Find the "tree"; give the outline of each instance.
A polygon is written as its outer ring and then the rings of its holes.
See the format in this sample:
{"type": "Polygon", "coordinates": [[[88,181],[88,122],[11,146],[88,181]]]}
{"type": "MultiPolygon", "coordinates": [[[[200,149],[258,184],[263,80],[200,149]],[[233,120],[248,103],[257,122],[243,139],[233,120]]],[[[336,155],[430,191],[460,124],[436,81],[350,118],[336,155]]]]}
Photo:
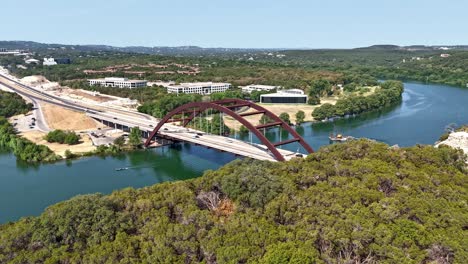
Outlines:
{"type": "Polygon", "coordinates": [[[72,145],[78,144],[81,138],[81,137],[74,132],[72,131],[55,130],[50,132],[45,136],[45,139],[50,143],[56,143],[72,145]]]}
{"type": "Polygon", "coordinates": [[[74,158],[75,155],[68,149],[67,149],[64,154],[66,159],[69,159],[74,158]]]}
{"type": "Polygon", "coordinates": [[[122,136],[120,136],[116,138],[113,143],[115,143],[113,144],[119,147],[122,147],[125,143],[125,138],[122,136]]]}
{"type": "Polygon", "coordinates": [[[329,103],[325,103],[320,107],[316,108],[312,113],[312,115],[315,119],[320,120],[322,120],[326,118],[331,117],[335,115],[335,110],[333,105],[329,103]]]}
{"type": "Polygon", "coordinates": [[[290,117],[288,113],[284,112],[280,114],[279,117],[282,120],[288,124],[292,123],[290,121],[290,117]]]}
{"type": "Polygon", "coordinates": [[[305,112],[301,110],[299,110],[295,115],[296,120],[296,124],[300,125],[301,124],[304,122],[305,116],[305,112]]]}
{"type": "Polygon", "coordinates": [[[243,125],[241,125],[239,131],[239,133],[244,135],[249,133],[249,130],[243,125]]]}
{"type": "Polygon", "coordinates": [[[73,145],[78,144],[81,138],[81,137],[74,132],[67,132],[66,135],[64,139],[64,143],[69,145],[73,145]]]}
{"type": "Polygon", "coordinates": [[[321,102],[319,97],[317,96],[310,96],[307,102],[310,105],[317,105],[321,103],[319,102],[321,102]]]}
{"type": "Polygon", "coordinates": [[[312,82],[309,89],[309,96],[312,97],[318,97],[322,96],[331,95],[332,91],[332,87],[331,83],[327,80],[323,79],[319,79],[312,82]]]}
{"type": "Polygon", "coordinates": [[[267,124],[272,122],[273,120],[269,117],[267,115],[263,114],[260,119],[259,122],[261,124],[267,124]]]}
{"type": "Polygon", "coordinates": [[[137,148],[141,143],[141,129],[140,131],[139,127],[133,127],[130,132],[129,139],[129,144],[135,148],[137,148]]]}
{"type": "Polygon", "coordinates": [[[210,123],[210,133],[220,135],[227,135],[231,132],[230,131],[229,127],[226,126],[224,122],[223,115],[221,114],[215,114],[212,119],[210,123]]]}

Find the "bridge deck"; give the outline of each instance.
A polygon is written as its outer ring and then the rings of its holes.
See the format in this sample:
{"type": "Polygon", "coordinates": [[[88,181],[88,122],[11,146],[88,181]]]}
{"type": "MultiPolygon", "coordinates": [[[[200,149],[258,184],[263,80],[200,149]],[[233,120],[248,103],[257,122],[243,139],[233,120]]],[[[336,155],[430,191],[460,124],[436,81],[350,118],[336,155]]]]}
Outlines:
{"type": "MultiPolygon", "coordinates": [[[[209,134],[193,129],[186,128],[170,124],[165,124],[159,132],[158,135],[203,146],[238,155],[260,160],[276,161],[273,155],[269,153],[266,146],[260,144],[250,143],[237,139],[217,135],[209,134]]],[[[88,113],[87,115],[93,118],[129,127],[138,127],[145,132],[151,132],[157,124],[157,121],[151,121],[135,118],[129,119],[122,116],[116,116],[115,113],[110,114],[108,113],[103,112],[99,113],[88,113]]],[[[278,149],[281,154],[288,160],[296,156],[297,153],[288,150],[278,149]]]]}

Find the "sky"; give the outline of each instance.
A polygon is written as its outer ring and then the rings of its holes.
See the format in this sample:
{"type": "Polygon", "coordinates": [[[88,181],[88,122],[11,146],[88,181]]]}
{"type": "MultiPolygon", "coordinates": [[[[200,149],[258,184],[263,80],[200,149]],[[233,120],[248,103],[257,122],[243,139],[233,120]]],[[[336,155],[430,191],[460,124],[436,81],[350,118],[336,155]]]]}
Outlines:
{"type": "Polygon", "coordinates": [[[118,46],[181,46],[192,45],[204,47],[249,48],[351,48],[382,44],[411,45],[459,45],[468,44],[468,0],[328,0],[324,1],[312,0],[168,0],[18,0],[0,0],[1,15],[0,32],[0,40],[26,40],[47,43],[74,44],[100,44],[118,46]]]}

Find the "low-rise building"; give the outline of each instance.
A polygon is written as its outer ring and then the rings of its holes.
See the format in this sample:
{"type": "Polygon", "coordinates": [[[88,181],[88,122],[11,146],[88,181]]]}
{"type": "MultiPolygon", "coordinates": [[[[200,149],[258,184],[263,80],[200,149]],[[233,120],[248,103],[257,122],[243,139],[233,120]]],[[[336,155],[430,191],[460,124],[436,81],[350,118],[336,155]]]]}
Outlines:
{"type": "Polygon", "coordinates": [[[213,93],[219,92],[223,92],[227,90],[231,87],[231,83],[223,83],[203,82],[199,82],[197,83],[182,83],[179,85],[171,85],[167,87],[167,92],[170,93],[175,93],[179,94],[181,93],[194,94],[198,94],[207,95],[213,93]]]}
{"type": "Polygon", "coordinates": [[[9,50],[5,48],[0,48],[0,55],[17,55],[22,53],[22,51],[18,50],[9,50]]]}
{"type": "Polygon", "coordinates": [[[245,86],[241,88],[242,90],[242,92],[249,93],[253,92],[254,91],[268,91],[273,90],[279,88],[278,86],[264,85],[260,85],[250,84],[252,85],[245,86]]]}
{"type": "Polygon", "coordinates": [[[106,87],[130,88],[132,88],[147,87],[147,81],[145,80],[129,80],[126,78],[110,77],[106,77],[108,78],[100,79],[89,79],[88,81],[89,85],[93,86],[94,85],[98,85],[106,87]]]}
{"type": "Polygon", "coordinates": [[[53,59],[55,58],[44,58],[43,65],[46,66],[50,66],[57,65],[57,62],[53,59]]]}
{"type": "Polygon", "coordinates": [[[57,64],[71,64],[71,59],[69,58],[56,58],[54,59],[57,64]]]}
{"type": "Polygon", "coordinates": [[[307,99],[308,99],[307,95],[305,95],[303,91],[299,89],[291,89],[287,90],[281,90],[276,93],[266,94],[261,95],[260,98],[260,102],[263,103],[269,103],[290,104],[303,104],[307,103],[307,99]]]}
{"type": "Polygon", "coordinates": [[[39,64],[40,61],[36,59],[30,58],[32,59],[29,59],[25,60],[25,63],[28,64],[39,64]]]}

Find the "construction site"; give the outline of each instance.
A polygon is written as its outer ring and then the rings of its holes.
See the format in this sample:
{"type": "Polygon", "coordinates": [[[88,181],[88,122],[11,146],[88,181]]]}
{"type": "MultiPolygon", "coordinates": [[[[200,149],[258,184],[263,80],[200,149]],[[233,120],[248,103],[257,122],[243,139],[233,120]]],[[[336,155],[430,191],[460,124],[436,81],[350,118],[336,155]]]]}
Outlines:
{"type": "MultiPolygon", "coordinates": [[[[23,96],[26,101],[34,104],[34,109],[29,113],[25,115],[12,116],[9,120],[21,136],[37,144],[46,145],[58,155],[63,156],[66,150],[76,154],[85,153],[95,150],[97,146],[112,144],[115,139],[126,134],[121,130],[110,128],[90,117],[83,112],[74,111],[51,103],[33,100],[27,96],[23,96]],[[81,139],[79,144],[73,145],[67,145],[48,142],[44,139],[47,133],[54,130],[73,131],[80,135],[81,139]]],[[[73,102],[98,107],[103,107],[126,111],[135,111],[138,105],[137,101],[126,98],[122,98],[79,89],[73,89],[61,86],[57,83],[48,81],[44,76],[29,76],[18,80],[21,83],[35,89],[40,93],[52,95],[73,102]]],[[[4,85],[0,84],[0,89],[5,91],[14,92],[4,85]]],[[[6,70],[2,69],[1,74],[9,74],[6,70]]]]}

